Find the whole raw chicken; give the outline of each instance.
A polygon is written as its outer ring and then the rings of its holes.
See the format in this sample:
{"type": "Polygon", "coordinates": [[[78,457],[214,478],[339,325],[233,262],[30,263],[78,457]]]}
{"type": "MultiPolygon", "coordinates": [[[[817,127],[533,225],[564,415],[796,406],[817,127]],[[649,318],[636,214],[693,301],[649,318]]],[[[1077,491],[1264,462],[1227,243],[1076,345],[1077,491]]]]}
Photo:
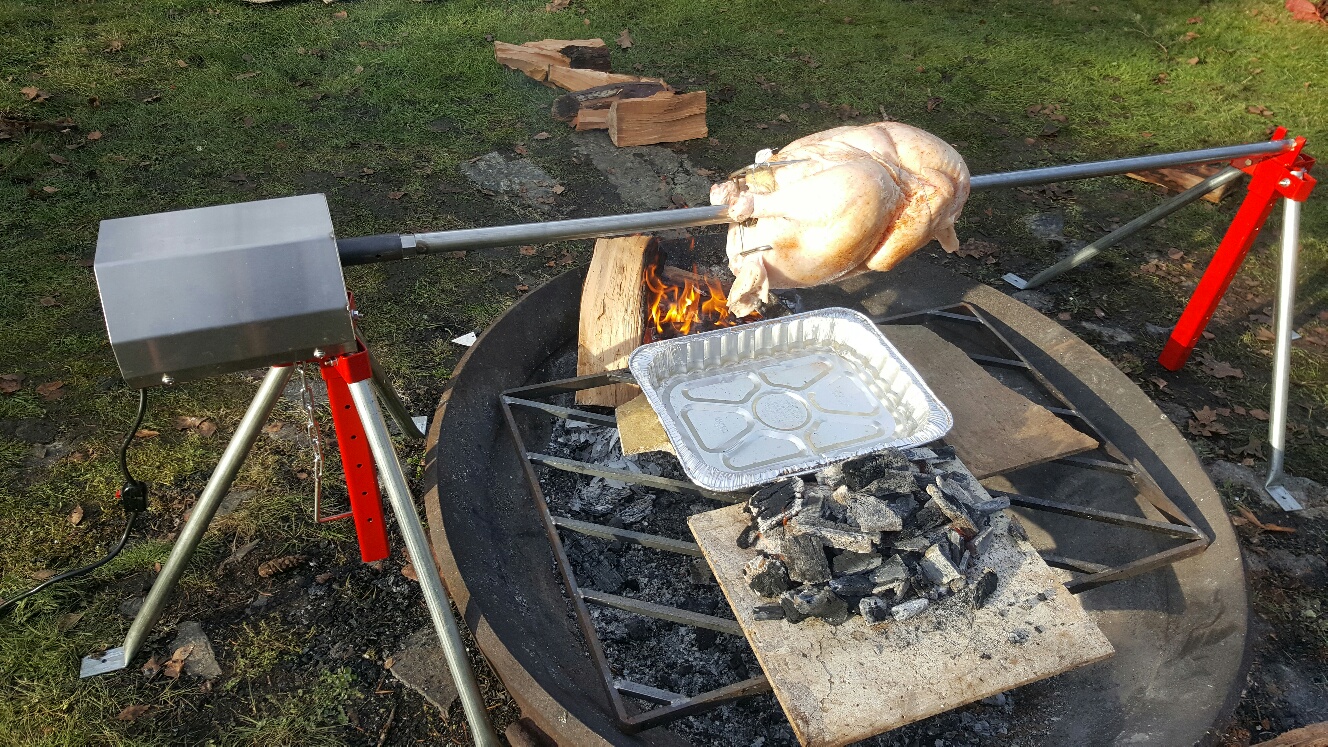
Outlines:
{"type": "Polygon", "coordinates": [[[739,318],[756,310],[760,301],[769,302],[769,289],[816,286],[870,270],[887,270],[934,238],[951,251],[959,246],[954,224],[969,194],[969,172],[961,156],[943,140],[917,128],[894,122],[834,128],[796,140],[772,156],[768,150],[757,155],[757,163],[711,189],[711,204],[727,204],[731,221],[726,251],[736,279],[729,295],[729,307],[739,318]]]}

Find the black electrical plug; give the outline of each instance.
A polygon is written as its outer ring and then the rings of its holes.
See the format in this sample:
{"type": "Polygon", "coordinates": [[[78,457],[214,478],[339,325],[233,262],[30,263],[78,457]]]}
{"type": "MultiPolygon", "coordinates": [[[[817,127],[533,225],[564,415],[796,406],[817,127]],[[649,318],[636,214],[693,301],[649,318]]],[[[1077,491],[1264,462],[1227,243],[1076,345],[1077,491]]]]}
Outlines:
{"type": "Polygon", "coordinates": [[[146,512],[148,505],[148,488],[145,482],[132,479],[117,491],[117,497],[126,513],[131,514],[146,512]]]}

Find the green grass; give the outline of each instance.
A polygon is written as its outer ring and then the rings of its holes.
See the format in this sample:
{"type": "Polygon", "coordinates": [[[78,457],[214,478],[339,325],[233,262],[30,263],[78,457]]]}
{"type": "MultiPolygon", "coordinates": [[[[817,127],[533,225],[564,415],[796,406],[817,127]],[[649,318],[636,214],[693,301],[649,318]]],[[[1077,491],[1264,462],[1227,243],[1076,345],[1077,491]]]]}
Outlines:
{"type": "MultiPolygon", "coordinates": [[[[865,0],[632,3],[578,0],[566,12],[546,14],[543,1],[281,3],[0,0],[0,111],[7,119],[75,124],[18,132],[0,145],[0,370],[27,376],[22,392],[0,396],[0,420],[50,419],[84,458],[34,466],[30,444],[0,436],[0,590],[7,594],[30,585],[34,571],[72,567],[104,552],[117,528],[115,448],[132,414],[131,394],[119,388],[89,267],[100,219],[314,191],[328,192],[339,235],[438,229],[520,218],[463,186],[459,162],[521,142],[557,176],[568,175],[569,133],[546,116],[553,93],[495,64],[485,34],[507,41],[615,35],[629,27],[636,46],[613,52],[615,66],[732,96],[709,110],[712,143],[686,145],[693,162],[719,171],[741,166],[754,151],[836,123],[837,107],[893,115],[956,142],[975,172],[1258,140],[1274,122],[1320,145],[1328,142],[1328,60],[1323,29],[1292,22],[1276,0],[1192,4],[1113,0],[876,1],[865,0]],[[1054,138],[1041,137],[1048,120],[1025,109],[1049,103],[1068,118],[1054,138]],[[64,380],[66,397],[43,401],[34,386],[64,380]],[[76,504],[94,516],[77,528],[65,519],[76,504]],[[26,85],[51,94],[45,101],[26,101],[26,85]],[[1273,110],[1272,120],[1246,112],[1252,104],[1273,110]]],[[[79,656],[119,640],[125,626],[102,584],[152,567],[168,546],[160,533],[88,579],[35,599],[0,624],[0,744],[169,743],[169,726],[114,720],[135,694],[102,681],[75,679],[79,656]],[[72,611],[85,616],[68,632],[57,626],[72,611]]],[[[422,412],[459,356],[445,339],[485,325],[518,296],[513,287],[552,275],[541,260],[494,252],[348,270],[347,279],[366,314],[365,333],[422,412]]],[[[147,425],[162,435],[135,445],[130,464],[153,488],[154,515],[177,517],[216,458],[253,390],[252,382],[226,377],[154,393],[147,425]],[[176,415],[212,416],[222,427],[211,440],[172,427],[176,415]]],[[[1184,296],[1173,286],[1128,277],[1148,248],[1177,247],[1206,258],[1232,210],[1199,204],[1104,261],[1102,275],[1067,278],[1066,310],[1117,312],[1143,299],[1161,320],[1174,317],[1184,296]]],[[[349,528],[308,525],[307,487],[288,476],[309,457],[263,439],[236,486],[260,491],[263,500],[217,526],[203,553],[216,559],[231,535],[282,540],[292,549],[318,539],[349,540],[349,528]]],[[[311,744],[330,737],[331,706],[351,685],[320,681],[302,697],[265,703],[237,742],[311,744]]],[[[1076,202],[1064,205],[1070,231],[1091,239],[1104,212],[1126,219],[1157,200],[1145,187],[1111,180],[1075,185],[1076,202]]],[[[1000,238],[1010,253],[1049,262],[1050,251],[1030,245],[1016,218],[1031,209],[1014,194],[975,194],[960,233],[1000,238]]],[[[1313,311],[1328,299],[1328,200],[1319,194],[1304,211],[1301,309],[1313,311]]],[[[1232,332],[1211,343],[1216,354],[1247,368],[1244,381],[1192,379],[1251,406],[1265,406],[1267,361],[1253,337],[1232,332]]],[[[1328,366],[1323,356],[1297,351],[1295,421],[1319,427],[1328,397],[1328,366]]],[[[1328,447],[1300,440],[1290,459],[1293,471],[1323,480],[1328,447]]],[[[1266,238],[1243,272],[1267,286],[1276,273],[1266,238]]],[[[187,583],[212,584],[207,571],[195,570],[187,583]]],[[[1146,350],[1136,374],[1156,371],[1146,350]]],[[[290,408],[275,417],[298,423],[290,408]]],[[[584,261],[587,244],[570,247],[584,261]]]]}

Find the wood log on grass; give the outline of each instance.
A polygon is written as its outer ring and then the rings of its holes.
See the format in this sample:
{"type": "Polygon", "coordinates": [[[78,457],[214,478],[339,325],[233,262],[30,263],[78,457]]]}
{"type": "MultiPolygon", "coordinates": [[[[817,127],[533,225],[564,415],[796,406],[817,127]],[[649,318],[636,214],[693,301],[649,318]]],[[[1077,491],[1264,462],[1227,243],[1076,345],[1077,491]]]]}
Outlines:
{"type": "Polygon", "coordinates": [[[607,117],[608,110],[614,101],[627,98],[643,98],[672,89],[666,83],[650,81],[611,84],[567,93],[560,96],[555,100],[551,108],[551,116],[558,121],[573,123],[579,113],[588,109],[603,109],[603,117],[607,117]]]}
{"type": "Polygon", "coordinates": [[[577,69],[569,67],[549,67],[545,82],[569,91],[579,91],[612,84],[640,82],[649,82],[662,83],[662,81],[596,70],[582,69],[577,69]]]}
{"type": "Polygon", "coordinates": [[[607,72],[610,64],[608,48],[601,39],[577,40],[557,40],[547,39],[518,45],[499,41],[494,41],[495,59],[502,65],[522,72],[533,79],[542,82],[547,81],[551,68],[582,69],[607,72]]]}
{"type": "Polygon", "coordinates": [[[643,98],[617,100],[611,105],[607,124],[610,137],[614,144],[621,147],[680,141],[706,137],[706,95],[704,90],[681,94],[666,92],[643,98]]]}

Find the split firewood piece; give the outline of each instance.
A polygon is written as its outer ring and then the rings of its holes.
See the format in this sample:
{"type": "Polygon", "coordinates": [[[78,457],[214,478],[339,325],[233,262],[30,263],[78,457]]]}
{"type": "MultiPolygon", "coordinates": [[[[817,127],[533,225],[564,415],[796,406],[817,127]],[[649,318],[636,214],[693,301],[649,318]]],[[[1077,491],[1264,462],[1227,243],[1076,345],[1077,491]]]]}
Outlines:
{"type": "Polygon", "coordinates": [[[609,49],[603,39],[590,39],[562,40],[550,39],[528,42],[521,46],[559,54],[567,58],[569,62],[568,67],[609,72],[611,68],[609,49]]]}
{"type": "MultiPolygon", "coordinates": [[[[1226,165],[1195,164],[1178,167],[1128,173],[1129,178],[1161,186],[1172,192],[1182,192],[1194,186],[1203,180],[1221,171],[1226,165]]],[[[1219,203],[1230,189],[1238,185],[1241,180],[1237,178],[1236,182],[1230,182],[1205,195],[1202,199],[1215,204],[1219,203]]]]}
{"type": "Polygon", "coordinates": [[[652,81],[611,84],[563,94],[556,99],[551,108],[551,116],[556,120],[570,123],[574,122],[578,114],[589,109],[603,110],[603,116],[607,117],[608,110],[614,101],[626,98],[643,98],[662,92],[672,90],[666,83],[652,81]]]}
{"type": "Polygon", "coordinates": [[[670,453],[676,453],[658,415],[643,393],[616,408],[615,415],[617,420],[621,446],[624,456],[653,451],[666,451],[670,453]]]}
{"type": "MultiPolygon", "coordinates": [[[[638,235],[597,240],[583,289],[581,301],[578,346],[578,375],[583,376],[626,368],[629,355],[642,342],[645,322],[642,280],[647,254],[655,240],[651,237],[638,235]]],[[[638,386],[625,384],[616,384],[577,392],[576,403],[581,406],[594,405],[616,407],[631,400],[641,393],[638,386]]]]}
{"type": "Polygon", "coordinates": [[[681,94],[667,92],[644,98],[618,100],[611,105],[608,121],[609,135],[614,144],[621,147],[680,141],[706,137],[706,95],[704,90],[681,94]]]}
{"type": "Polygon", "coordinates": [[[572,122],[574,129],[578,131],[599,130],[606,130],[608,126],[609,109],[587,109],[580,112],[576,115],[572,122]]]}
{"type": "Polygon", "coordinates": [[[614,84],[640,82],[644,81],[648,82],[663,83],[660,80],[588,69],[574,69],[570,67],[549,67],[545,82],[551,85],[559,87],[569,91],[581,91],[592,88],[614,84]]]}
{"type": "Polygon", "coordinates": [[[598,71],[608,71],[610,63],[608,48],[601,39],[579,40],[546,40],[517,45],[499,41],[494,42],[495,58],[500,64],[520,71],[535,80],[542,82],[547,80],[550,68],[583,68],[598,71]]]}

